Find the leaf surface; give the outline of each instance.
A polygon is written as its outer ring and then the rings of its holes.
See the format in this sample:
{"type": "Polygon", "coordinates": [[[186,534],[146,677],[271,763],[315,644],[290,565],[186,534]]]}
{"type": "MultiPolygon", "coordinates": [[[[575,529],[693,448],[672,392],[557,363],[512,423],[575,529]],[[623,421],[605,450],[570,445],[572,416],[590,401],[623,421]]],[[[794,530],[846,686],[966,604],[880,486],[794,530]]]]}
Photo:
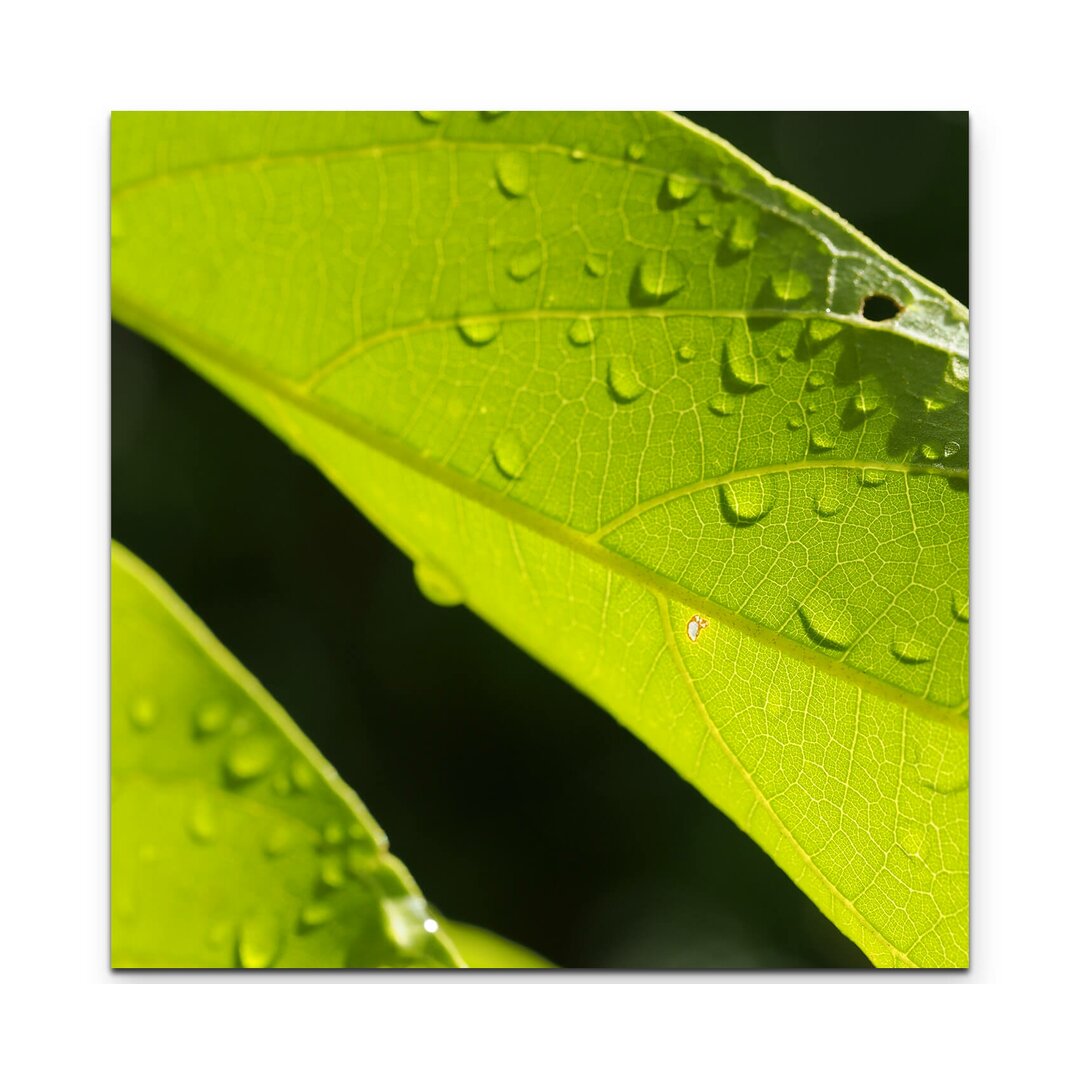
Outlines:
{"type": "Polygon", "coordinates": [[[459,955],[402,864],[387,852],[385,835],[359,800],[277,704],[150,569],[114,543],[112,569],[112,962],[116,968],[323,967],[459,967],[459,955]]]}
{"type": "Polygon", "coordinates": [[[720,140],[662,114],[383,114],[117,114],[113,142],[113,297],[116,316],[174,351],[306,455],[416,562],[419,586],[437,602],[463,602],[608,709],[756,839],[822,909],[880,965],[963,966],[967,961],[967,311],[802,193],[774,179],[720,140]]]}

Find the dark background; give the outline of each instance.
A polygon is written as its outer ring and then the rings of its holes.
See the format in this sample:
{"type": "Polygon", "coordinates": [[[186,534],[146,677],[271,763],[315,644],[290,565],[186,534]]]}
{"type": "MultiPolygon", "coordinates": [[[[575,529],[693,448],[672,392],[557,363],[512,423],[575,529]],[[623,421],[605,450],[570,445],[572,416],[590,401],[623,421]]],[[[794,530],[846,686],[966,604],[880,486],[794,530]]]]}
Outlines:
{"type": "MultiPolygon", "coordinates": [[[[410,564],[311,465],[168,354],[114,323],[112,369],[113,535],[156,569],[298,722],[374,813],[430,900],[448,916],[494,929],[569,967],[867,967],[864,956],[834,928],[756,845],[616,722],[463,608],[441,609],[420,598],[410,564]],[[398,647],[406,627],[411,648],[398,647]]],[[[684,115],[720,134],[771,171],[820,199],[902,261],[967,303],[968,125],[965,113],[690,113],[684,115]]]]}

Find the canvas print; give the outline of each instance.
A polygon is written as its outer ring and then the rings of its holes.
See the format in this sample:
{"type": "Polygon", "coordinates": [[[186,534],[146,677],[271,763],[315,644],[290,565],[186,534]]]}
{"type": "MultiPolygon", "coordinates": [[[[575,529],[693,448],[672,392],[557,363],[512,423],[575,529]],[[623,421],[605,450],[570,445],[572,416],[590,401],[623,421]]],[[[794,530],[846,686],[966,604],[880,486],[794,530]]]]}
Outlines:
{"type": "Polygon", "coordinates": [[[417,112],[114,113],[111,131],[112,437],[111,958],[114,969],[605,969],[965,968],[968,963],[968,505],[967,114],[955,113],[417,112]]]}

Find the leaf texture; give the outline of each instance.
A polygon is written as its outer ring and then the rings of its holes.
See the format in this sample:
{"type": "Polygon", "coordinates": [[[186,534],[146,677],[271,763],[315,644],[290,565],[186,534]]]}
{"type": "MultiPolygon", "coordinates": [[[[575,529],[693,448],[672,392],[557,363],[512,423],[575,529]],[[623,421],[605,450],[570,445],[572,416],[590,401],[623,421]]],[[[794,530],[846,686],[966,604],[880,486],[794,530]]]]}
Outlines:
{"type": "Polygon", "coordinates": [[[402,864],[387,852],[385,835],[357,798],[281,709],[153,572],[118,544],[112,546],[112,966],[118,968],[323,967],[457,967],[465,965],[402,864]]]}
{"type": "Polygon", "coordinates": [[[678,117],[656,114],[376,114],[116,114],[113,132],[113,297],[116,316],[175,352],[308,457],[416,562],[418,585],[437,602],[463,602],[610,711],[759,842],[821,909],[880,966],[967,965],[967,520],[968,312],[813,201],[678,117]]]}

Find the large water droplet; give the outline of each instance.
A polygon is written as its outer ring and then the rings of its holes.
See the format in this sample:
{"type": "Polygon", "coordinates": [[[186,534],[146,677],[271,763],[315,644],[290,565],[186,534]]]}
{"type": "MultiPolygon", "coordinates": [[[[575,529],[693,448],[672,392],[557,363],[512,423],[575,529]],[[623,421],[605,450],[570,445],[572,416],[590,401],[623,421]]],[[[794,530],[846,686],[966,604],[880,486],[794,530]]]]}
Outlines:
{"type": "Polygon", "coordinates": [[[827,429],[823,428],[816,428],[810,431],[810,445],[811,449],[817,452],[824,452],[836,448],[837,439],[836,435],[827,429]]]}
{"type": "Polygon", "coordinates": [[[707,404],[710,411],[718,416],[729,416],[737,409],[737,402],[735,398],[729,395],[721,393],[710,398],[707,404]]]}
{"type": "Polygon", "coordinates": [[[252,735],[241,739],[232,746],[226,755],[225,766],[229,775],[234,781],[243,782],[254,780],[266,773],[273,763],[275,756],[274,743],[267,737],[259,735],[252,735]]]}
{"type": "Polygon", "coordinates": [[[884,484],[888,477],[888,473],[883,470],[869,468],[862,470],[860,477],[860,483],[866,487],[876,487],[884,484]]]}
{"type": "Polygon", "coordinates": [[[212,843],[218,835],[218,824],[213,805],[208,797],[199,795],[194,802],[190,810],[187,821],[187,827],[190,834],[198,843],[207,844],[212,843]]]}
{"type": "Polygon", "coordinates": [[[824,373],[817,371],[811,371],[807,377],[806,382],[807,389],[814,390],[822,388],[826,382],[826,377],[824,373]]]}
{"type": "Polygon", "coordinates": [[[746,215],[736,217],[728,233],[726,242],[728,249],[737,255],[743,255],[751,251],[756,246],[758,235],[758,227],[754,218],[746,215]]]}
{"type": "Polygon", "coordinates": [[[936,441],[927,441],[920,446],[919,452],[924,460],[932,462],[938,462],[944,455],[944,448],[942,444],[936,441]]]}
{"type": "Polygon", "coordinates": [[[496,319],[479,317],[477,318],[463,318],[458,321],[458,330],[464,340],[471,345],[478,346],[486,345],[495,339],[500,331],[500,324],[496,319]]]}
{"type": "Polygon", "coordinates": [[[843,324],[835,321],[822,319],[810,319],[807,325],[807,334],[813,342],[820,344],[834,337],[844,329],[843,324]]]}
{"type": "Polygon", "coordinates": [[[688,362],[694,359],[696,355],[696,351],[693,345],[686,343],[677,348],[676,354],[679,360],[684,362],[688,362]]]}
{"type": "Polygon", "coordinates": [[[914,665],[925,663],[933,657],[933,648],[927,643],[909,635],[903,635],[894,640],[891,647],[892,654],[900,661],[905,664],[914,665]]]}
{"type": "Polygon", "coordinates": [[[676,174],[669,174],[665,180],[665,194],[672,203],[686,203],[699,191],[700,183],[697,179],[676,174]]]}
{"type": "Polygon", "coordinates": [[[509,276],[514,280],[520,282],[527,280],[536,274],[543,264],[543,253],[539,244],[533,244],[511,257],[507,269],[509,276]]]}
{"type": "Polygon", "coordinates": [[[312,930],[327,923],[333,917],[333,910],[328,903],[315,901],[305,905],[301,910],[299,919],[301,930],[312,930]]]}
{"type": "Polygon", "coordinates": [[[774,272],[770,277],[771,287],[777,298],[783,301],[793,301],[801,299],[809,293],[811,288],[811,281],[808,275],[801,271],[793,269],[774,272]]]}
{"type": "Polygon", "coordinates": [[[584,346],[592,343],[595,339],[596,335],[592,323],[588,319],[580,318],[575,320],[571,325],[568,332],[568,337],[571,343],[578,346],[584,346]]]}
{"type": "Polygon", "coordinates": [[[630,356],[626,354],[616,353],[610,358],[608,368],[608,383],[610,391],[615,400],[620,403],[629,403],[639,398],[645,392],[646,387],[641,381],[630,356]]]}
{"type": "Polygon", "coordinates": [[[685,286],[687,278],[685,268],[679,258],[671,251],[652,251],[645,256],[638,268],[637,282],[646,301],[650,303],[661,303],[671,298],[685,286]]]}
{"type": "Polygon", "coordinates": [[[271,967],[275,961],[281,948],[281,934],[277,921],[274,916],[268,913],[257,913],[246,918],[241,924],[238,941],[238,960],[241,967],[251,969],[259,969],[271,967]]]}
{"type": "Polygon", "coordinates": [[[526,468],[527,453],[523,442],[515,432],[507,430],[499,434],[493,442],[492,451],[495,463],[499,470],[509,479],[519,479],[526,468]]]}
{"type": "Polygon", "coordinates": [[[417,116],[423,121],[430,124],[436,124],[442,122],[446,116],[446,112],[442,111],[417,111],[417,116]]]}
{"type": "Polygon", "coordinates": [[[874,391],[865,387],[860,387],[854,396],[850,399],[849,406],[852,417],[856,420],[863,420],[877,410],[880,406],[880,399],[874,391]]]}
{"type": "Polygon", "coordinates": [[[767,386],[771,380],[771,373],[766,362],[755,356],[748,345],[742,341],[734,342],[730,340],[725,342],[723,361],[726,375],[725,385],[735,393],[749,393],[767,386]]]}
{"type": "Polygon", "coordinates": [[[215,701],[204,704],[196,713],[194,723],[196,734],[203,737],[209,737],[222,732],[228,727],[231,721],[231,712],[227,704],[215,701]]]}
{"type": "Polygon", "coordinates": [[[818,516],[824,518],[834,517],[848,505],[847,493],[840,480],[832,477],[825,477],[823,484],[823,488],[814,501],[814,509],[818,516]]]}
{"type": "Polygon", "coordinates": [[[646,146],[641,142],[631,142],[626,149],[626,155],[629,160],[636,162],[640,161],[646,156],[646,146]]]}
{"type": "Polygon", "coordinates": [[[422,898],[409,896],[386,899],[382,901],[381,908],[385,928],[388,935],[398,946],[405,950],[412,950],[421,944],[432,931],[425,926],[430,917],[426,903],[422,898]]]}
{"type": "Polygon", "coordinates": [[[438,564],[431,560],[425,560],[414,563],[414,576],[418,589],[427,600],[439,606],[449,607],[461,604],[464,598],[463,590],[451,574],[438,564]]]}
{"type": "Polygon", "coordinates": [[[590,254],[585,261],[585,268],[588,274],[595,278],[599,278],[605,275],[608,269],[608,260],[606,256],[599,254],[590,254]]]}
{"type": "Polygon", "coordinates": [[[857,631],[847,606],[828,597],[814,595],[800,605],[799,614],[808,635],[816,644],[829,649],[841,650],[846,648],[854,641],[857,631]]]}
{"type": "Polygon", "coordinates": [[[775,499],[775,488],[771,477],[752,477],[746,479],[720,484],[719,491],[724,516],[731,524],[748,525],[761,520],[773,507],[775,499]]]}
{"type": "Polygon", "coordinates": [[[495,172],[498,185],[505,195],[512,198],[522,197],[527,193],[529,181],[529,160],[525,154],[517,151],[508,151],[498,156],[495,165],[495,172]]]}
{"type": "Polygon", "coordinates": [[[158,714],[156,705],[150,697],[140,696],[135,699],[131,706],[130,713],[130,719],[133,726],[140,731],[147,731],[157,723],[158,714]]]}
{"type": "Polygon", "coordinates": [[[587,146],[583,143],[578,143],[573,146],[569,152],[569,156],[572,162],[579,163],[585,160],[588,152],[587,146]]]}
{"type": "Polygon", "coordinates": [[[955,618],[965,623],[969,621],[969,600],[967,595],[958,592],[954,592],[952,602],[952,611],[955,618]]]}
{"type": "Polygon", "coordinates": [[[701,213],[696,216],[695,223],[697,228],[702,230],[707,229],[712,226],[715,217],[710,213],[701,213]]]}

